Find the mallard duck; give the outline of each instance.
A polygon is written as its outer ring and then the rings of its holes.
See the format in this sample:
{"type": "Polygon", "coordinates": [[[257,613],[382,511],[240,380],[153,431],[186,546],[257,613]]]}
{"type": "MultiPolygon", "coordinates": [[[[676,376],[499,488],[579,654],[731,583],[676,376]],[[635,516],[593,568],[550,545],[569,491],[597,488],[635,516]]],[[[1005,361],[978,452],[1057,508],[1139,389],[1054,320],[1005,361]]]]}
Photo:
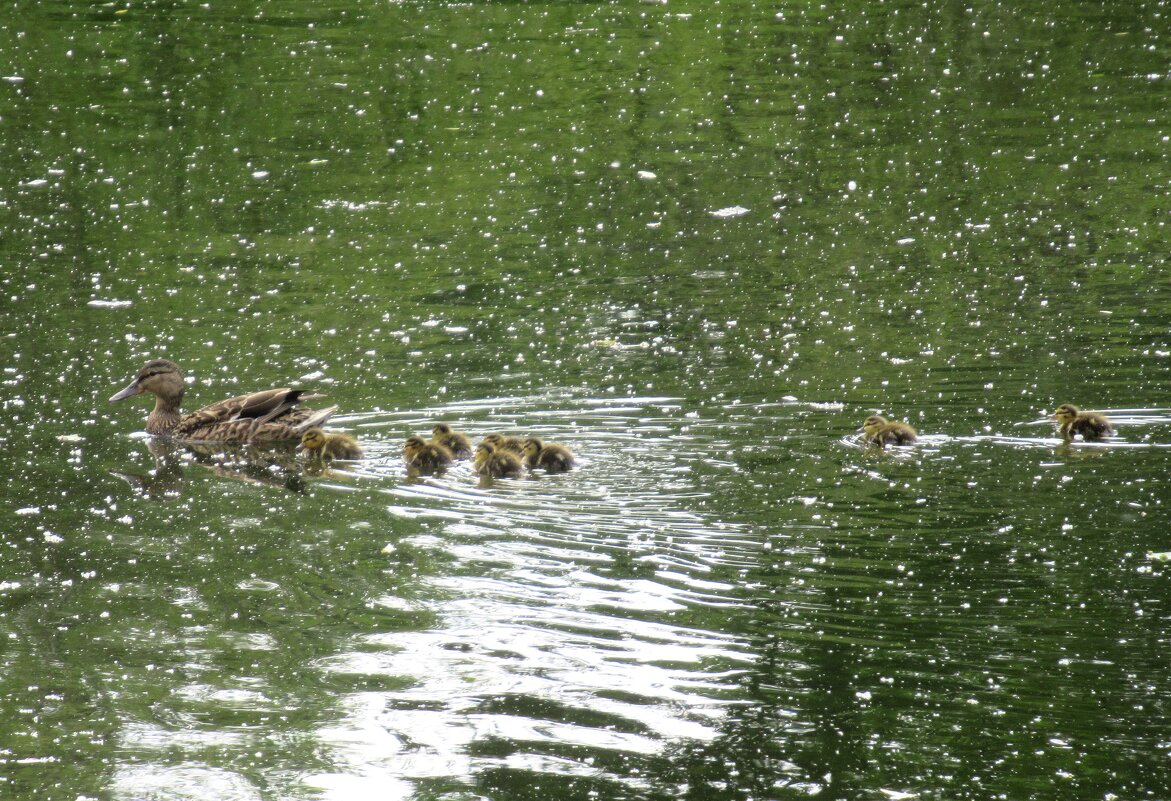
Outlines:
{"type": "Polygon", "coordinates": [[[504,450],[512,453],[518,457],[523,457],[524,453],[524,441],[517,437],[507,436],[497,433],[489,433],[483,437],[482,444],[488,444],[497,450],[504,450]]]}
{"type": "Polygon", "coordinates": [[[336,433],[327,433],[317,426],[304,432],[302,436],[300,448],[304,450],[308,457],[329,460],[350,460],[362,458],[362,450],[355,438],[344,434],[336,433]]]}
{"type": "Polygon", "coordinates": [[[285,388],[267,390],[220,401],[185,415],[180,413],[180,406],[186,387],[177,364],[165,359],[154,359],[145,364],[133,382],[109,399],[113,402],[144,393],[156,395],[155,407],[147,418],[146,432],[158,436],[169,436],[180,440],[230,442],[272,442],[299,438],[305,430],[322,424],[337,410],[335,406],[320,410],[294,408],[299,402],[318,397],[305,391],[285,388]]]}
{"type": "Polygon", "coordinates": [[[905,423],[896,421],[892,422],[878,415],[872,415],[864,421],[861,429],[863,441],[880,446],[891,445],[903,445],[913,443],[917,440],[918,436],[914,428],[905,423]]]}
{"type": "Polygon", "coordinates": [[[570,470],[575,464],[575,459],[572,453],[565,447],[555,443],[545,443],[537,438],[529,438],[524,442],[525,465],[532,469],[539,468],[549,472],[562,472],[570,470]]]}
{"type": "Polygon", "coordinates": [[[446,468],[451,464],[454,458],[450,450],[443,446],[434,442],[428,442],[417,436],[412,436],[406,440],[403,450],[403,457],[408,468],[426,472],[432,472],[446,468]]]}
{"type": "Polygon", "coordinates": [[[1053,418],[1060,423],[1060,432],[1063,437],[1070,439],[1075,435],[1079,434],[1086,440],[1098,439],[1115,433],[1111,423],[1104,415],[1094,412],[1082,411],[1076,406],[1072,404],[1061,404],[1055,411],[1053,418]]]}
{"type": "Polygon", "coordinates": [[[474,462],[474,469],[480,475],[490,477],[515,477],[521,475],[523,471],[523,466],[520,459],[508,450],[495,448],[492,444],[482,442],[476,447],[474,462]]]}
{"type": "Polygon", "coordinates": [[[445,423],[438,423],[432,429],[432,441],[448,449],[456,459],[465,459],[472,457],[472,445],[468,437],[452,430],[450,426],[445,423]]]}

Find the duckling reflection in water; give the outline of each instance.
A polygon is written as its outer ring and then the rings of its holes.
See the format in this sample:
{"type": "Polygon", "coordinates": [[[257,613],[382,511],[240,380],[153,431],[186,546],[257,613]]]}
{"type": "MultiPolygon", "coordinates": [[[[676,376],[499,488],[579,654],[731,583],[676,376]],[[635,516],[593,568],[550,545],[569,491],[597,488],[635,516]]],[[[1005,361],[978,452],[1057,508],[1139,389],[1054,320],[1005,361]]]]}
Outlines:
{"type": "Polygon", "coordinates": [[[575,458],[571,451],[561,445],[553,443],[545,443],[537,438],[529,438],[524,442],[525,465],[531,469],[542,469],[550,473],[568,471],[575,466],[575,458]]]}
{"type": "Polygon", "coordinates": [[[1075,405],[1066,403],[1058,406],[1052,418],[1060,423],[1060,434],[1067,439],[1072,439],[1074,435],[1080,434],[1085,440],[1096,440],[1115,433],[1111,423],[1104,415],[1090,411],[1082,411],[1075,405]]]}
{"type": "Polygon", "coordinates": [[[326,433],[320,428],[315,427],[303,432],[300,447],[308,458],[322,460],[350,460],[362,458],[362,451],[355,438],[344,434],[326,433]]]}
{"type": "Polygon", "coordinates": [[[488,442],[481,442],[476,449],[474,461],[474,469],[479,475],[487,477],[519,477],[523,472],[523,466],[520,460],[515,454],[503,449],[498,449],[488,442]]]}
{"type": "Polygon", "coordinates": [[[873,415],[865,419],[860,430],[864,442],[882,447],[889,445],[904,445],[916,442],[918,438],[917,433],[914,428],[905,423],[896,421],[889,421],[878,415],[873,415]]]}
{"type": "Polygon", "coordinates": [[[438,423],[432,429],[432,441],[448,450],[455,459],[465,459],[472,457],[472,445],[468,437],[461,433],[453,431],[447,423],[438,423]]]}
{"type": "Polygon", "coordinates": [[[519,458],[523,458],[524,454],[524,441],[517,437],[505,436],[499,433],[489,433],[483,437],[482,443],[490,445],[497,450],[504,450],[512,453],[519,458]]]}
{"type": "Polygon", "coordinates": [[[412,436],[406,440],[403,450],[404,461],[409,469],[427,473],[441,471],[450,466],[453,460],[453,454],[449,449],[435,442],[428,442],[417,436],[412,436]]]}

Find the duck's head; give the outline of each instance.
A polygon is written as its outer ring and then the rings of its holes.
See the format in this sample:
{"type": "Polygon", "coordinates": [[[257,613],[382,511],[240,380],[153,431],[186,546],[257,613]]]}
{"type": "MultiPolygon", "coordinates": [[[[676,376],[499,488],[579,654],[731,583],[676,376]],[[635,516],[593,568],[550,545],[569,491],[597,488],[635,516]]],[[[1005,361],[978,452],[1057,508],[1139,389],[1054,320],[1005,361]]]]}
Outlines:
{"type": "Polygon", "coordinates": [[[492,455],[496,453],[496,448],[491,444],[485,441],[478,444],[475,451],[474,460],[474,465],[480,465],[486,462],[492,455]]]}
{"type": "Polygon", "coordinates": [[[176,364],[166,359],[153,359],[144,365],[135,379],[126,387],[111,397],[109,401],[114,402],[143,393],[152,393],[158,396],[170,399],[180,399],[185,391],[185,386],[182,374],[176,364]]]}
{"type": "Polygon", "coordinates": [[[300,448],[309,451],[314,451],[322,449],[326,443],[326,434],[321,428],[315,427],[307,430],[303,433],[300,445],[300,448]]]}
{"type": "Polygon", "coordinates": [[[1080,409],[1074,405],[1066,403],[1058,406],[1054,413],[1053,418],[1051,418],[1063,423],[1074,420],[1080,412],[1080,409]]]}
{"type": "Polygon", "coordinates": [[[424,439],[418,436],[410,436],[405,442],[404,447],[404,451],[411,452],[416,452],[421,448],[425,447],[426,443],[424,439]]]}
{"type": "Polygon", "coordinates": [[[495,448],[499,447],[503,441],[503,437],[497,433],[489,433],[483,437],[481,444],[485,444],[495,448]]]}
{"type": "Polygon", "coordinates": [[[526,456],[536,456],[544,446],[542,441],[537,438],[528,438],[523,445],[523,451],[526,456]]]}
{"type": "Polygon", "coordinates": [[[447,435],[452,433],[451,427],[445,423],[437,423],[432,430],[432,434],[437,437],[447,435]]]}
{"type": "Polygon", "coordinates": [[[883,417],[878,415],[872,415],[865,419],[860,430],[867,433],[876,429],[883,425],[887,424],[887,420],[883,417]]]}

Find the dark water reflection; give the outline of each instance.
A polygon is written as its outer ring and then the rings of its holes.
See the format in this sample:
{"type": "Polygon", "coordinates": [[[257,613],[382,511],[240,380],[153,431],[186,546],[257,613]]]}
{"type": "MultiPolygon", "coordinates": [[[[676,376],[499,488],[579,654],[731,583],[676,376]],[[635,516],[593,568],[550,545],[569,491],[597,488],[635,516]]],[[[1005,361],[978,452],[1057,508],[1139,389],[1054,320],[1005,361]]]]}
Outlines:
{"type": "Polygon", "coordinates": [[[5,529],[0,539],[0,799],[643,798],[1167,798],[1167,552],[1169,323],[1165,4],[970,5],[671,3],[280,4],[24,4],[1,22],[0,371],[5,529]],[[105,402],[148,356],[175,358],[191,377],[188,406],[263,387],[305,384],[327,393],[368,453],[363,460],[308,472],[290,451],[166,449],[139,436],[146,408],[105,402]],[[465,464],[433,478],[406,475],[400,443],[442,418],[477,436],[497,429],[565,442],[583,459],[574,473],[482,483],[465,464]],[[1120,433],[1107,443],[1062,443],[1043,416],[1067,400],[1108,412],[1120,433]],[[852,432],[874,410],[913,423],[925,436],[913,448],[863,449],[852,432]]]}

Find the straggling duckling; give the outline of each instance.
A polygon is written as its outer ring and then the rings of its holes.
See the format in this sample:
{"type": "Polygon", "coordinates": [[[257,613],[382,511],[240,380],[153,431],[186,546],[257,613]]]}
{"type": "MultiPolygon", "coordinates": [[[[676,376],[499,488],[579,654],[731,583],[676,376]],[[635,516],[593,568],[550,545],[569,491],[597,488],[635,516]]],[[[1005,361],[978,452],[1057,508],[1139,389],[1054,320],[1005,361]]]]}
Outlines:
{"type": "Polygon", "coordinates": [[[512,453],[519,458],[524,457],[524,441],[517,437],[507,436],[497,433],[489,433],[483,437],[482,444],[488,444],[497,450],[504,450],[512,453]]]}
{"type": "Polygon", "coordinates": [[[545,443],[537,438],[528,438],[524,444],[525,465],[531,469],[543,469],[547,472],[566,472],[575,466],[575,456],[564,446],[553,443],[545,443]]]}
{"type": "Polygon", "coordinates": [[[1060,423],[1060,434],[1067,439],[1072,439],[1074,435],[1080,434],[1086,440],[1096,440],[1115,433],[1111,424],[1105,416],[1095,412],[1081,411],[1076,405],[1066,403],[1058,406],[1052,418],[1060,423]]]}
{"type": "Polygon", "coordinates": [[[521,475],[523,471],[523,465],[517,456],[505,449],[498,449],[486,442],[481,442],[476,449],[473,465],[476,473],[488,477],[516,477],[521,475]]]}
{"type": "Polygon", "coordinates": [[[438,423],[432,429],[432,441],[449,450],[455,459],[466,459],[472,456],[472,447],[470,439],[461,433],[455,432],[447,423],[438,423]]]}
{"type": "Polygon", "coordinates": [[[336,433],[326,433],[321,428],[315,427],[307,430],[302,435],[300,448],[311,458],[329,460],[350,460],[362,458],[362,450],[355,438],[347,435],[336,433]]]}
{"type": "Polygon", "coordinates": [[[403,450],[403,457],[407,467],[422,472],[433,472],[442,470],[450,466],[453,460],[453,456],[450,450],[443,446],[434,442],[428,442],[417,436],[412,436],[406,440],[403,450]]]}
{"type": "Polygon", "coordinates": [[[919,438],[914,428],[905,423],[897,421],[889,421],[878,415],[873,415],[865,419],[860,430],[864,442],[882,447],[888,445],[904,445],[914,443],[919,438]]]}

